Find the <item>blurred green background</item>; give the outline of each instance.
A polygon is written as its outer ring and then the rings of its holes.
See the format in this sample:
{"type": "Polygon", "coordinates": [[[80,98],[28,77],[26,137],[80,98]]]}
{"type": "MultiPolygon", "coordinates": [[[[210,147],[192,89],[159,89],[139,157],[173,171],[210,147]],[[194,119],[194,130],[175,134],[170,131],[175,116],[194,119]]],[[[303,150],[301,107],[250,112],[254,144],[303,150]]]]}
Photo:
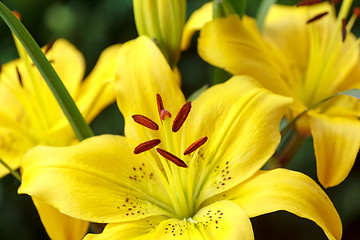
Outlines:
{"type": "MultiPolygon", "coordinates": [[[[123,43],[137,36],[134,20],[131,0],[70,0],[66,1],[46,0],[7,0],[2,2],[12,10],[16,10],[21,13],[23,22],[40,46],[44,45],[57,38],[66,38],[71,42],[84,54],[87,64],[87,73],[92,69],[101,51],[106,47],[116,43],[123,43]]],[[[29,196],[17,194],[18,183],[11,175],[0,180],[0,240],[21,240],[48,239],[29,196]]],[[[325,235],[319,227],[311,221],[299,218],[286,212],[278,212],[251,219],[256,239],[326,239],[325,235]]],[[[360,163],[358,158],[347,180],[336,187],[326,190],[342,218],[344,231],[343,239],[360,239],[360,163]]],[[[211,83],[212,69],[208,64],[201,60],[196,51],[196,38],[194,38],[191,48],[182,54],[179,66],[182,76],[182,86],[184,93],[188,96],[203,85],[211,83]]],[[[123,134],[123,120],[114,103],[102,112],[100,116],[93,121],[92,127],[96,134],[108,133],[123,134]]],[[[299,153],[287,168],[300,171],[316,180],[316,171],[311,138],[303,146],[299,153]]],[[[4,23],[0,20],[0,61],[4,63],[17,57],[16,51],[11,34],[4,23]]],[[[187,7],[188,7],[187,16],[207,1],[203,0],[188,0],[187,7]]],[[[259,0],[248,1],[246,11],[248,15],[254,16],[259,4],[259,0]]],[[[284,4],[292,4],[297,1],[279,1],[284,4]]]]}

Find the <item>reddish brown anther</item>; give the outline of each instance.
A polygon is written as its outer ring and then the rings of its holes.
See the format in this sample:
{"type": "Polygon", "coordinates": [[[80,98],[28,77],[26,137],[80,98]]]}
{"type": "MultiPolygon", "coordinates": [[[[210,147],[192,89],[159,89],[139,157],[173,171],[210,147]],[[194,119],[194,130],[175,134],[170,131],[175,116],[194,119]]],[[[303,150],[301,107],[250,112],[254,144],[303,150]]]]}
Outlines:
{"type": "Polygon", "coordinates": [[[12,11],[13,14],[17,17],[20,22],[21,20],[21,14],[20,13],[16,11],[12,11]]]}
{"type": "Polygon", "coordinates": [[[178,113],[173,122],[172,129],[173,132],[177,132],[182,126],[188,116],[189,113],[191,109],[191,101],[190,101],[186,103],[181,107],[181,108],[178,113]]]}
{"type": "Polygon", "coordinates": [[[153,139],[155,140],[151,140],[140,144],[134,149],[134,153],[137,154],[147,151],[151,149],[161,143],[162,142],[158,139],[153,139]]]}
{"type": "Polygon", "coordinates": [[[45,54],[49,52],[49,51],[53,46],[55,42],[55,40],[54,40],[50,42],[46,45],[46,47],[44,53],[45,54]]]}
{"type": "Polygon", "coordinates": [[[341,0],[329,0],[330,3],[334,5],[338,4],[340,1],[341,0]]]}
{"type": "Polygon", "coordinates": [[[346,19],[342,19],[342,41],[344,42],[345,41],[347,32],[346,25],[347,24],[346,19]]]}
{"type": "Polygon", "coordinates": [[[308,24],[320,19],[324,16],[328,14],[328,12],[324,12],[322,13],[321,13],[310,19],[306,22],[308,24]]]}
{"type": "Polygon", "coordinates": [[[208,139],[207,137],[204,137],[200,139],[193,143],[184,151],[184,155],[187,155],[193,152],[203,145],[204,144],[205,144],[208,139]]]}
{"type": "Polygon", "coordinates": [[[172,162],[178,166],[181,167],[186,168],[188,167],[184,161],[172,154],[162,149],[158,148],[156,148],[157,152],[162,156],[168,160],[172,162]]]}
{"type": "Polygon", "coordinates": [[[321,0],[304,0],[300,1],[297,5],[298,7],[303,6],[305,6],[317,4],[323,1],[321,0]]]}
{"type": "Polygon", "coordinates": [[[161,112],[164,108],[161,96],[159,95],[161,94],[157,94],[156,96],[157,100],[157,105],[160,118],[161,118],[161,112]]]}
{"type": "Polygon", "coordinates": [[[159,128],[159,127],[155,122],[148,118],[142,115],[132,115],[132,117],[136,123],[137,123],[150,129],[154,130],[158,130],[159,128]]]}
{"type": "Polygon", "coordinates": [[[360,7],[355,7],[353,10],[353,14],[358,18],[360,18],[360,7]]]}
{"type": "Polygon", "coordinates": [[[165,109],[162,109],[160,115],[160,119],[163,121],[167,115],[170,119],[171,117],[172,116],[170,112],[165,109]]]}
{"type": "Polygon", "coordinates": [[[23,86],[23,83],[21,75],[19,70],[17,66],[16,65],[16,70],[19,82],[21,87],[23,86]]]}

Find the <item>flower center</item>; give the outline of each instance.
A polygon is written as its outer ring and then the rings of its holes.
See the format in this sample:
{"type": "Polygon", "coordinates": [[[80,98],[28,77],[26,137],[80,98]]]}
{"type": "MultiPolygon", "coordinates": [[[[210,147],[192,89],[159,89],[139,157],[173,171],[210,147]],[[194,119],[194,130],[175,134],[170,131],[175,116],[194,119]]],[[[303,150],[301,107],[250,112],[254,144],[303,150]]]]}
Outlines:
{"type": "MultiPolygon", "coordinates": [[[[307,22],[309,32],[310,44],[308,64],[304,78],[303,89],[300,94],[300,98],[306,106],[310,106],[336,93],[338,87],[347,74],[355,64],[354,57],[360,42],[354,40],[347,34],[351,29],[357,17],[355,12],[347,24],[346,19],[353,0],[343,0],[340,10],[335,22],[335,28],[332,23],[328,24],[327,20],[331,17],[328,11],[320,12],[318,8],[315,8],[317,12],[311,12],[312,8],[309,8],[309,19],[307,22]]],[[[321,1],[304,1],[298,6],[314,4],[321,1]]],[[[335,14],[335,8],[330,9],[335,14]]],[[[338,1],[329,1],[334,4],[338,1]]]]}
{"type": "MultiPolygon", "coordinates": [[[[173,121],[171,121],[172,114],[164,108],[161,96],[158,93],[156,97],[159,116],[162,123],[160,127],[156,122],[145,116],[137,114],[132,116],[133,120],[137,123],[153,131],[158,131],[162,128],[163,135],[162,140],[158,139],[152,139],[142,143],[135,147],[134,154],[149,153],[147,152],[155,147],[158,158],[151,162],[153,166],[162,177],[163,181],[168,190],[168,195],[172,203],[174,211],[174,217],[181,219],[191,217],[196,212],[194,192],[194,187],[195,183],[193,177],[193,173],[198,156],[200,147],[206,143],[208,138],[206,136],[197,140],[185,148],[184,144],[185,140],[184,133],[180,130],[186,121],[192,107],[190,101],[186,103],[181,107],[173,121]],[[177,133],[181,134],[180,142],[174,137],[177,133]],[[185,149],[182,154],[175,149],[185,149]],[[161,143],[163,143],[162,147],[156,147],[161,143]]],[[[148,159],[153,159],[152,155],[148,154],[148,159]]]]}

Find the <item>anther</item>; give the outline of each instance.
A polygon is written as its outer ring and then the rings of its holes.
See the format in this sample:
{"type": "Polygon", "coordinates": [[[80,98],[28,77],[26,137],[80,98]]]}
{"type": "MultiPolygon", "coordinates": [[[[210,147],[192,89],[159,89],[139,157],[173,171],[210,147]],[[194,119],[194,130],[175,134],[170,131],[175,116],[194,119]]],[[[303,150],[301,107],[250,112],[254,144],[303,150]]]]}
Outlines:
{"type": "Polygon", "coordinates": [[[149,150],[161,143],[162,142],[158,139],[153,139],[155,140],[151,140],[140,144],[134,149],[134,154],[138,154],[149,150]]]}
{"type": "Polygon", "coordinates": [[[156,148],[157,152],[162,156],[168,160],[172,162],[178,166],[181,167],[186,168],[188,167],[184,161],[172,154],[162,149],[158,148],[156,148]]]}
{"type": "Polygon", "coordinates": [[[308,24],[320,19],[324,16],[328,14],[328,12],[324,12],[320,14],[319,14],[314,17],[310,19],[306,22],[308,24]]]}
{"type": "Polygon", "coordinates": [[[55,40],[53,40],[47,44],[45,49],[44,54],[48,53],[53,46],[55,42],[55,40]]]}
{"type": "Polygon", "coordinates": [[[177,132],[182,126],[188,116],[189,113],[191,109],[191,101],[190,101],[186,103],[181,107],[181,108],[178,113],[173,122],[172,129],[173,132],[177,132]]]}
{"type": "Polygon", "coordinates": [[[200,139],[193,143],[185,150],[183,154],[186,155],[187,155],[193,152],[203,145],[204,144],[205,144],[208,139],[207,137],[204,137],[200,139]]]}
{"type": "Polygon", "coordinates": [[[360,7],[355,7],[353,10],[353,14],[358,18],[360,18],[360,7]]]}
{"type": "Polygon", "coordinates": [[[12,11],[13,14],[17,17],[20,22],[21,20],[21,14],[20,13],[16,11],[12,11]]]}
{"type": "Polygon", "coordinates": [[[297,5],[297,7],[304,6],[312,5],[317,4],[323,1],[321,0],[304,0],[300,1],[297,5]]]}
{"type": "Polygon", "coordinates": [[[347,24],[346,19],[342,19],[342,40],[344,43],[346,36],[347,32],[346,27],[346,22],[347,24]]]}
{"type": "Polygon", "coordinates": [[[157,105],[160,118],[161,118],[161,112],[164,108],[161,96],[159,95],[161,94],[157,94],[156,96],[157,100],[157,105]]]}
{"type": "Polygon", "coordinates": [[[132,117],[136,123],[137,123],[150,129],[154,130],[158,130],[159,128],[159,127],[155,122],[148,118],[142,115],[132,115],[132,117]]]}
{"type": "Polygon", "coordinates": [[[160,119],[163,121],[167,115],[169,117],[170,119],[172,115],[171,114],[168,110],[164,109],[162,109],[160,113],[160,119]]]}
{"type": "Polygon", "coordinates": [[[21,86],[22,88],[23,86],[23,84],[21,75],[19,70],[17,66],[16,65],[16,70],[18,77],[19,82],[21,86]]]}

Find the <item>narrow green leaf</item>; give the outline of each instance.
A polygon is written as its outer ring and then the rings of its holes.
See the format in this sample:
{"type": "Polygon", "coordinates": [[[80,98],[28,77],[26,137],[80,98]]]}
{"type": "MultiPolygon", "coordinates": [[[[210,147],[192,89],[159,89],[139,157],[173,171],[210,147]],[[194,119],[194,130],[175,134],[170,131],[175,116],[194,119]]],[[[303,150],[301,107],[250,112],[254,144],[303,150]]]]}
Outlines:
{"type": "Polygon", "coordinates": [[[14,176],[19,182],[21,182],[21,178],[20,174],[16,171],[14,170],[9,166],[0,158],[0,164],[4,166],[5,168],[9,170],[10,174],[14,176]]]}
{"type": "Polygon", "coordinates": [[[360,99],[360,89],[350,89],[333,95],[318,102],[309,107],[298,115],[293,119],[282,129],[281,130],[281,135],[284,136],[291,128],[294,123],[302,116],[310,110],[315,108],[322,104],[323,103],[337,96],[341,95],[345,95],[357,98],[358,99],[360,99]]]}
{"type": "Polygon", "coordinates": [[[256,20],[258,28],[261,31],[263,27],[264,22],[268,12],[271,6],[277,2],[277,0],[262,0],[262,1],[258,9],[256,16],[256,20]]]}
{"type": "Polygon", "coordinates": [[[19,40],[24,47],[36,66],[52,92],[58,102],[74,131],[80,141],[88,137],[94,136],[90,128],[85,121],[82,116],[70,95],[61,81],[57,74],[48,61],[38,45],[24,26],[8,8],[4,4],[0,2],[0,15],[10,29],[19,40]]]}
{"type": "Polygon", "coordinates": [[[226,0],[214,0],[213,3],[213,17],[214,19],[223,17],[227,17],[228,16],[236,13],[232,5],[226,0]]]}
{"type": "Polygon", "coordinates": [[[246,0],[228,0],[230,4],[234,7],[233,8],[237,14],[238,14],[241,19],[242,17],[245,12],[246,4],[246,0]]]}

